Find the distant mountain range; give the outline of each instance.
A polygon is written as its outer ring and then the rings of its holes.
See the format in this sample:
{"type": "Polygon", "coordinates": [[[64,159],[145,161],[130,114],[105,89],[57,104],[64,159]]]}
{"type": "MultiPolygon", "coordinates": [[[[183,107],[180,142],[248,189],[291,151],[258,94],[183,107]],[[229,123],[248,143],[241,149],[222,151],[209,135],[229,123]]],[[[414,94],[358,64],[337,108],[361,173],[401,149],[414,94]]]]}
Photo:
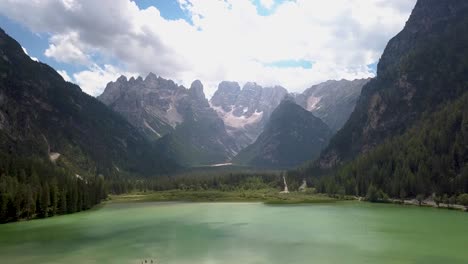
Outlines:
{"type": "Polygon", "coordinates": [[[327,146],[329,140],[332,135],[330,128],[321,120],[310,112],[295,103],[294,98],[287,96],[273,112],[263,131],[259,136],[255,142],[244,149],[237,155],[234,161],[240,164],[244,164],[255,167],[278,168],[292,168],[317,157],[322,149],[327,146]]]}
{"type": "MultiPolygon", "coordinates": [[[[203,86],[200,81],[195,81],[189,89],[150,73],[146,78],[127,78],[123,76],[114,82],[109,83],[98,99],[115,111],[119,113],[150,139],[157,142],[158,147],[169,157],[187,166],[196,166],[230,162],[239,152],[255,142],[270,120],[271,115],[288,93],[286,89],[280,86],[264,87],[252,82],[247,83],[241,88],[237,82],[224,81],[220,83],[217,90],[209,102],[205,97],[203,90],[203,86]]],[[[352,112],[362,87],[368,80],[363,79],[352,81],[331,81],[311,87],[301,94],[289,94],[296,102],[331,126],[333,133],[341,127],[352,112]]]]}
{"type": "Polygon", "coordinates": [[[296,102],[304,108],[312,113],[317,117],[323,120],[335,134],[346,122],[353,111],[360,94],[363,86],[371,80],[369,79],[358,79],[353,81],[343,80],[338,81],[332,80],[312,86],[301,94],[296,95],[296,102]]]}

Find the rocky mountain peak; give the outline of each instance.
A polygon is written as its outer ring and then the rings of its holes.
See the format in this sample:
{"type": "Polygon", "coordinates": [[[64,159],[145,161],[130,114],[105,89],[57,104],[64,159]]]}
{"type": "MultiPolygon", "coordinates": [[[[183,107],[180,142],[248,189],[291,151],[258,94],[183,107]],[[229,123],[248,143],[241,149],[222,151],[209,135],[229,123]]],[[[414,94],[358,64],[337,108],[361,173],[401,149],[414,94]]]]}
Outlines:
{"type": "Polygon", "coordinates": [[[197,80],[193,81],[190,87],[189,91],[194,98],[200,100],[205,100],[206,98],[203,89],[204,88],[203,85],[200,80],[197,80]]]}
{"type": "Polygon", "coordinates": [[[158,77],[157,75],[151,72],[150,72],[145,79],[145,82],[157,81],[158,77]]]}
{"type": "Polygon", "coordinates": [[[127,77],[123,75],[122,75],[115,81],[120,83],[127,82],[127,77]]]}

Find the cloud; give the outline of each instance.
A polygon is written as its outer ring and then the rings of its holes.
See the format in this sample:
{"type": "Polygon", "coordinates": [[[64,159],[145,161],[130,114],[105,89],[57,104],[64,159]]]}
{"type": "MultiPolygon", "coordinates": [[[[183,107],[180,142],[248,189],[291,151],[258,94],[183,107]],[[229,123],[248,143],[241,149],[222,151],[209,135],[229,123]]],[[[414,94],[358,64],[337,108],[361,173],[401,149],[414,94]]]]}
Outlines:
{"type": "Polygon", "coordinates": [[[115,80],[122,75],[129,77],[134,76],[139,76],[135,73],[126,72],[111,65],[104,65],[104,67],[100,67],[97,65],[93,65],[90,69],[73,74],[73,77],[76,83],[81,87],[83,91],[93,96],[97,96],[101,94],[108,83],[115,80]]]}
{"type": "Polygon", "coordinates": [[[274,0],[260,0],[260,4],[265,8],[268,9],[272,8],[275,2],[274,0]]]}
{"type": "Polygon", "coordinates": [[[79,46],[83,46],[83,45],[78,36],[74,31],[65,35],[56,35],[50,38],[50,43],[49,48],[45,50],[44,55],[48,57],[54,58],[56,61],[66,63],[83,65],[87,65],[91,64],[91,60],[85,53],[85,48],[79,46]]]}
{"type": "Polygon", "coordinates": [[[27,51],[26,48],[22,47],[23,52],[27,55],[33,60],[37,62],[39,61],[38,58],[34,57],[31,57],[27,51]]]}
{"type": "Polygon", "coordinates": [[[258,7],[253,0],[177,0],[181,7],[188,16],[188,20],[165,20],[156,8],[139,9],[135,3],[129,0],[45,0],[41,1],[19,0],[0,0],[0,13],[24,24],[35,32],[50,34],[49,47],[45,52],[46,56],[62,62],[87,66],[89,70],[74,75],[81,77],[81,83],[87,87],[82,89],[93,94],[105,87],[99,78],[106,79],[127,72],[145,75],[150,71],[188,86],[195,79],[203,80],[207,95],[213,94],[217,84],[223,80],[236,80],[240,82],[255,81],[264,85],[283,85],[291,91],[299,92],[313,84],[330,79],[349,79],[370,77],[374,74],[366,65],[377,62],[388,40],[402,29],[416,0],[336,0],[318,1],[302,0],[278,2],[261,0],[261,4],[266,8],[276,6],[268,16],[259,15],[258,7]],[[296,61],[313,64],[313,68],[291,67],[272,67],[271,62],[296,61]]]}
{"type": "Polygon", "coordinates": [[[73,82],[73,81],[66,71],[64,70],[57,70],[57,71],[62,77],[65,81],[69,82],[73,82]]]}

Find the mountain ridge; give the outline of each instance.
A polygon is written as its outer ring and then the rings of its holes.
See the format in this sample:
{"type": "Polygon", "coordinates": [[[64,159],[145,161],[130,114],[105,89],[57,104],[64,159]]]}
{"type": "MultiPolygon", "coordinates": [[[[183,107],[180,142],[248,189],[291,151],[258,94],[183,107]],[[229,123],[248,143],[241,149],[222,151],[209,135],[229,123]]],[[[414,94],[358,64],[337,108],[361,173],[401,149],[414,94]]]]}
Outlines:
{"type": "Polygon", "coordinates": [[[377,67],[377,76],[364,86],[354,111],[345,125],[331,140],[329,145],[314,165],[326,170],[349,160],[361,153],[365,153],[390,137],[402,134],[413,123],[419,119],[424,112],[432,112],[440,104],[458,97],[466,90],[468,51],[464,46],[468,39],[464,33],[468,31],[468,1],[448,1],[419,0],[403,30],[390,40],[377,67]]]}
{"type": "Polygon", "coordinates": [[[321,150],[325,147],[332,133],[329,127],[320,119],[316,117],[310,112],[306,110],[297,104],[293,97],[286,97],[273,112],[264,130],[259,136],[255,142],[244,149],[238,154],[234,160],[235,163],[257,167],[280,168],[289,168],[300,165],[308,160],[319,155],[321,150]]]}

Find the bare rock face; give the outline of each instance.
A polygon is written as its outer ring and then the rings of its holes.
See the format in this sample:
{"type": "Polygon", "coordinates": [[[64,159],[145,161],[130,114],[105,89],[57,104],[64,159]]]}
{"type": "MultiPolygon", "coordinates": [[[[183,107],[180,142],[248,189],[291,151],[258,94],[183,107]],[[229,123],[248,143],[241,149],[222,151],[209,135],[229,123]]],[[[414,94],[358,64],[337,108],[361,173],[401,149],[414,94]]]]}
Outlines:
{"type": "Polygon", "coordinates": [[[243,148],[252,143],[260,135],[269,119],[271,114],[281,101],[287,94],[287,90],[281,86],[269,87],[264,87],[252,82],[246,83],[242,89],[237,82],[230,82],[224,81],[219,84],[218,89],[211,99],[210,104],[216,111],[218,115],[224,122],[229,134],[234,137],[239,148],[243,148]]]}
{"type": "Polygon", "coordinates": [[[156,140],[163,138],[159,143],[161,148],[166,149],[168,155],[186,165],[199,165],[226,162],[230,160],[239,150],[232,137],[228,135],[223,122],[209,104],[203,91],[203,84],[198,80],[194,81],[188,90],[184,87],[150,73],[144,80],[140,77],[136,79],[121,77],[114,82],[109,83],[103,93],[97,98],[120,114],[131,123],[150,138],[156,140]],[[186,155],[186,153],[193,153],[193,155],[186,155]]]}
{"type": "Polygon", "coordinates": [[[132,78],[129,80],[123,75],[115,81],[108,84],[103,93],[97,98],[102,102],[107,105],[127,119],[130,123],[139,129],[151,138],[156,139],[161,137],[173,130],[179,124],[184,120],[178,109],[178,103],[183,97],[188,96],[187,90],[183,87],[176,85],[173,81],[163,79],[151,73],[144,80],[141,78],[136,79],[132,78]]]}
{"type": "Polygon", "coordinates": [[[353,111],[362,89],[362,87],[371,79],[358,79],[353,81],[343,80],[337,81],[333,80],[327,81],[311,87],[303,92],[302,94],[296,95],[296,102],[304,108],[312,113],[326,123],[333,132],[337,132],[346,122],[353,111]]]}

